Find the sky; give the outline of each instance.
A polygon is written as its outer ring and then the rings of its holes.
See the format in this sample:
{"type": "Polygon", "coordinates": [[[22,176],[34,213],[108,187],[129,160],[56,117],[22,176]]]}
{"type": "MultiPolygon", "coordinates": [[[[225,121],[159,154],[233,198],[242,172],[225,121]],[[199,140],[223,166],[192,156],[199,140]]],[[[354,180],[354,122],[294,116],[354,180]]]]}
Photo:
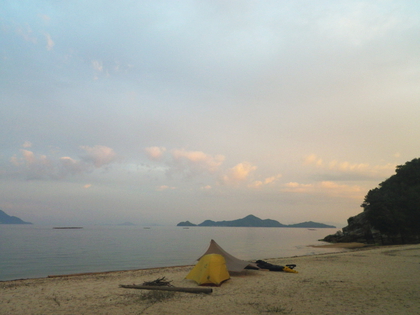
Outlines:
{"type": "Polygon", "coordinates": [[[396,166],[419,157],[420,141],[420,3],[414,0],[322,1],[181,0],[177,1],[94,0],[86,1],[22,0],[0,0],[0,210],[35,224],[117,224],[128,222],[140,225],[172,225],[188,220],[197,224],[207,219],[218,221],[238,219],[250,214],[288,224],[310,221],[345,226],[348,218],[362,212],[361,205],[367,192],[395,173],[396,166]]]}

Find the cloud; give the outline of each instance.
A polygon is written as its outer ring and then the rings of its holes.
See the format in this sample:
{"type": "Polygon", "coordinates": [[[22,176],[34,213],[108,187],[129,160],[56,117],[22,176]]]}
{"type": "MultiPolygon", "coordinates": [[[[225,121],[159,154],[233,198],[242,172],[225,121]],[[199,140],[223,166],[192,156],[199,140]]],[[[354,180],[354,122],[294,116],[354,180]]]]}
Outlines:
{"type": "MultiPolygon", "coordinates": [[[[23,158],[27,165],[31,165],[36,163],[36,159],[34,153],[30,151],[21,149],[21,152],[23,156],[23,158]]],[[[41,155],[39,159],[40,161],[44,162],[46,161],[46,157],[45,155],[41,155]]]]}
{"type": "Polygon", "coordinates": [[[283,175],[279,174],[278,175],[265,178],[264,180],[258,180],[254,181],[248,185],[248,187],[253,188],[259,188],[266,185],[272,184],[278,180],[283,175]]]}
{"type": "Polygon", "coordinates": [[[80,148],[86,151],[86,155],[82,156],[82,160],[83,160],[89,164],[92,163],[95,167],[99,168],[103,166],[111,163],[116,161],[117,160],[117,156],[113,149],[105,146],[100,145],[96,145],[93,147],[85,146],[81,146],[80,148]]]}
{"type": "Polygon", "coordinates": [[[19,27],[16,29],[16,33],[24,39],[25,41],[30,42],[34,44],[37,44],[37,39],[34,35],[33,37],[33,32],[31,28],[28,26],[24,26],[26,27],[19,27]]]}
{"type": "MultiPolygon", "coordinates": [[[[91,64],[94,71],[94,80],[98,80],[100,78],[98,77],[103,77],[107,78],[110,77],[110,68],[104,66],[103,61],[97,60],[92,60],[91,64]]],[[[115,67],[114,65],[114,69],[117,73],[118,72],[120,67],[118,63],[116,63],[115,67]]]]}
{"type": "Polygon", "coordinates": [[[149,159],[157,161],[162,161],[167,167],[167,175],[170,176],[180,174],[187,177],[190,177],[205,173],[213,174],[218,171],[219,168],[225,159],[224,155],[213,155],[207,154],[201,151],[190,151],[183,149],[173,149],[165,155],[166,151],[167,151],[165,147],[154,146],[145,148],[145,152],[149,159]]]}
{"type": "Polygon", "coordinates": [[[55,45],[55,44],[50,35],[51,34],[46,33],[48,34],[45,34],[46,39],[47,43],[46,47],[48,51],[52,50],[55,45]]]}
{"type": "Polygon", "coordinates": [[[101,61],[97,60],[93,60],[92,62],[92,66],[95,71],[98,72],[102,72],[103,70],[103,63],[101,61]]]}
{"type": "Polygon", "coordinates": [[[28,148],[32,147],[32,143],[28,141],[25,141],[23,145],[22,146],[22,147],[27,148],[28,148]]]}
{"type": "MultiPolygon", "coordinates": [[[[189,178],[200,175],[210,175],[216,183],[223,185],[235,185],[248,182],[252,173],[258,168],[248,162],[242,162],[229,169],[222,169],[222,165],[225,160],[225,156],[219,154],[215,155],[211,155],[201,151],[191,151],[183,149],[173,149],[169,151],[164,147],[153,146],[145,148],[146,155],[152,160],[163,163],[167,166],[166,173],[169,177],[180,175],[189,178]]],[[[248,188],[258,188],[275,183],[282,175],[278,174],[273,176],[267,177],[261,180],[256,180],[248,184],[248,188]]],[[[200,184],[200,190],[208,190],[212,189],[212,185],[204,185],[200,184]]]]}
{"type": "Polygon", "coordinates": [[[43,21],[48,22],[50,21],[50,17],[48,15],[44,14],[40,14],[38,15],[43,21]]]}
{"type": "Polygon", "coordinates": [[[323,161],[314,154],[311,154],[306,157],[304,161],[304,165],[307,165],[314,164],[318,166],[322,166],[323,161]]]}
{"type": "Polygon", "coordinates": [[[98,60],[94,60],[91,62],[94,73],[94,80],[98,80],[99,78],[99,76],[103,75],[104,68],[103,63],[103,62],[98,60]]]}
{"type": "Polygon", "coordinates": [[[326,195],[336,197],[341,197],[361,200],[366,192],[359,186],[353,185],[338,184],[334,182],[330,181],[325,181],[312,184],[303,184],[295,182],[291,182],[284,184],[281,190],[283,192],[296,193],[316,195],[318,194],[322,195],[326,195]]]}
{"type": "Polygon", "coordinates": [[[279,174],[278,175],[266,178],[264,181],[264,184],[267,184],[265,185],[273,183],[283,175],[279,174]]]}
{"type": "Polygon", "coordinates": [[[59,178],[63,178],[70,174],[73,175],[84,172],[90,171],[91,167],[91,165],[82,163],[81,161],[75,160],[69,157],[60,157],[57,164],[57,175],[59,178]]]}
{"type": "Polygon", "coordinates": [[[42,154],[36,154],[32,151],[24,149],[20,149],[20,156],[15,155],[10,158],[12,169],[8,173],[9,175],[18,176],[22,176],[27,179],[61,179],[71,175],[73,175],[90,172],[97,168],[101,168],[110,164],[117,160],[117,156],[113,149],[103,146],[98,145],[93,147],[84,146],[80,147],[87,153],[78,160],[67,156],[57,158],[53,156],[52,158],[42,154]]]}
{"type": "Polygon", "coordinates": [[[259,187],[263,186],[263,182],[261,181],[256,181],[252,182],[252,183],[248,185],[248,187],[253,188],[261,188],[259,187]]]}
{"type": "Polygon", "coordinates": [[[161,147],[153,146],[155,147],[151,147],[145,148],[146,153],[149,158],[153,160],[157,160],[161,159],[166,149],[165,147],[161,147]]]}
{"type": "Polygon", "coordinates": [[[201,151],[187,151],[183,149],[175,149],[171,152],[174,164],[182,168],[188,168],[192,170],[199,170],[206,171],[211,173],[215,172],[225,159],[224,155],[217,155],[213,156],[205,153],[201,151]]]}
{"type": "MultiPolygon", "coordinates": [[[[180,175],[189,178],[200,175],[209,175],[217,183],[221,185],[230,185],[234,186],[241,183],[248,183],[250,176],[258,167],[248,162],[242,162],[229,169],[222,169],[222,165],[225,160],[225,156],[219,154],[215,155],[211,155],[201,151],[191,151],[183,149],[173,149],[169,151],[164,147],[153,146],[144,149],[149,159],[163,163],[167,166],[166,173],[169,177],[180,175]]],[[[258,188],[275,183],[282,175],[278,174],[273,176],[267,177],[261,180],[256,180],[248,184],[248,188],[258,188]]],[[[204,185],[200,184],[200,189],[204,191],[212,189],[212,185],[204,185]]]]}
{"type": "Polygon", "coordinates": [[[257,167],[252,165],[248,162],[243,162],[238,164],[232,168],[228,170],[226,174],[222,176],[221,181],[222,184],[231,184],[233,185],[238,184],[247,180],[251,172],[256,171],[257,167]]]}
{"type": "Polygon", "coordinates": [[[155,189],[158,191],[171,190],[175,190],[176,188],[176,187],[164,185],[160,185],[162,186],[159,186],[155,189]]]}
{"type": "Polygon", "coordinates": [[[385,36],[390,32],[403,25],[407,24],[404,17],[400,15],[399,11],[395,6],[393,14],[386,14],[383,9],[376,4],[367,2],[363,3],[359,2],[345,5],[345,10],[341,10],[323,17],[323,19],[318,21],[318,28],[323,33],[338,40],[342,40],[354,45],[360,45],[367,41],[385,36]]]}
{"type": "Polygon", "coordinates": [[[371,165],[367,163],[353,163],[346,161],[342,161],[332,160],[328,162],[325,162],[314,154],[311,154],[306,157],[303,164],[306,166],[310,166],[312,165],[324,170],[344,175],[352,174],[370,178],[381,178],[389,176],[396,169],[396,164],[389,163],[382,165],[371,165]]]}
{"type": "Polygon", "coordinates": [[[17,157],[15,154],[10,160],[11,162],[16,168],[15,174],[23,175],[27,179],[36,179],[57,178],[61,178],[71,173],[77,173],[77,165],[74,161],[69,158],[65,157],[59,159],[55,161],[45,155],[37,155],[33,152],[25,149],[20,149],[21,157],[17,157]]]}
{"type": "Polygon", "coordinates": [[[91,184],[87,184],[83,186],[86,190],[87,189],[91,187],[93,185],[91,184]]]}

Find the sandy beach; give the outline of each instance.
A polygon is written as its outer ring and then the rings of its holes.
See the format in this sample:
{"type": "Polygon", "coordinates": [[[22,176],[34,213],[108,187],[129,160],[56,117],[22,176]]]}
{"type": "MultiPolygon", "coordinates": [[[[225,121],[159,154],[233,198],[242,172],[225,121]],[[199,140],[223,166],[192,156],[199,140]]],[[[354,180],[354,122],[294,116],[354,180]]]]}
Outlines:
{"type": "Polygon", "coordinates": [[[37,314],[206,314],[378,314],[420,314],[420,244],[412,245],[355,248],[345,252],[300,257],[265,259],[270,263],[279,265],[296,264],[298,273],[294,273],[248,270],[232,275],[230,279],[219,287],[214,287],[212,294],[197,294],[178,292],[149,291],[120,288],[119,285],[140,284],[163,277],[172,281],[172,285],[179,287],[198,287],[193,281],[184,279],[193,266],[188,266],[58,277],[9,281],[0,282],[0,314],[14,315],[37,314]]]}

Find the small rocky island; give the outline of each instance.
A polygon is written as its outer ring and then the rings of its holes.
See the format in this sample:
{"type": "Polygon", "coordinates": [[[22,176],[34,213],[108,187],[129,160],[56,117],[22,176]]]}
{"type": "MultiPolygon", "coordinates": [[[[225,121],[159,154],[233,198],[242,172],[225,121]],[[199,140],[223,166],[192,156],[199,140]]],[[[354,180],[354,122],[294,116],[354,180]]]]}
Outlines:
{"type": "Polygon", "coordinates": [[[181,222],[176,225],[186,227],[196,226],[231,227],[273,227],[296,228],[335,228],[335,226],[309,221],[296,224],[286,225],[279,222],[275,220],[269,219],[261,219],[253,215],[249,215],[241,219],[239,219],[228,221],[218,221],[206,220],[199,224],[194,224],[189,221],[181,222]]]}
{"type": "Polygon", "coordinates": [[[11,216],[5,213],[4,211],[0,210],[0,224],[31,224],[33,223],[23,221],[23,220],[15,216],[11,216]]]}

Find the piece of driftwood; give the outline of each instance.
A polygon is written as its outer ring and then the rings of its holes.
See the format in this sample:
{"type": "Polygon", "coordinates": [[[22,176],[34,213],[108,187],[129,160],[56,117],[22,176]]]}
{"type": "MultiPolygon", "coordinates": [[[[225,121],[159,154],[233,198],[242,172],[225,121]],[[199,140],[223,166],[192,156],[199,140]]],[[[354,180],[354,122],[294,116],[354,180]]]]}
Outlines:
{"type": "Polygon", "coordinates": [[[190,293],[204,293],[209,294],[213,292],[212,288],[195,288],[175,287],[164,286],[136,285],[120,285],[121,288],[136,289],[153,290],[170,291],[174,291],[190,293]]]}
{"type": "Polygon", "coordinates": [[[144,282],[143,285],[146,286],[172,286],[171,283],[172,281],[167,280],[166,277],[161,277],[163,278],[159,278],[153,281],[144,282]]]}

